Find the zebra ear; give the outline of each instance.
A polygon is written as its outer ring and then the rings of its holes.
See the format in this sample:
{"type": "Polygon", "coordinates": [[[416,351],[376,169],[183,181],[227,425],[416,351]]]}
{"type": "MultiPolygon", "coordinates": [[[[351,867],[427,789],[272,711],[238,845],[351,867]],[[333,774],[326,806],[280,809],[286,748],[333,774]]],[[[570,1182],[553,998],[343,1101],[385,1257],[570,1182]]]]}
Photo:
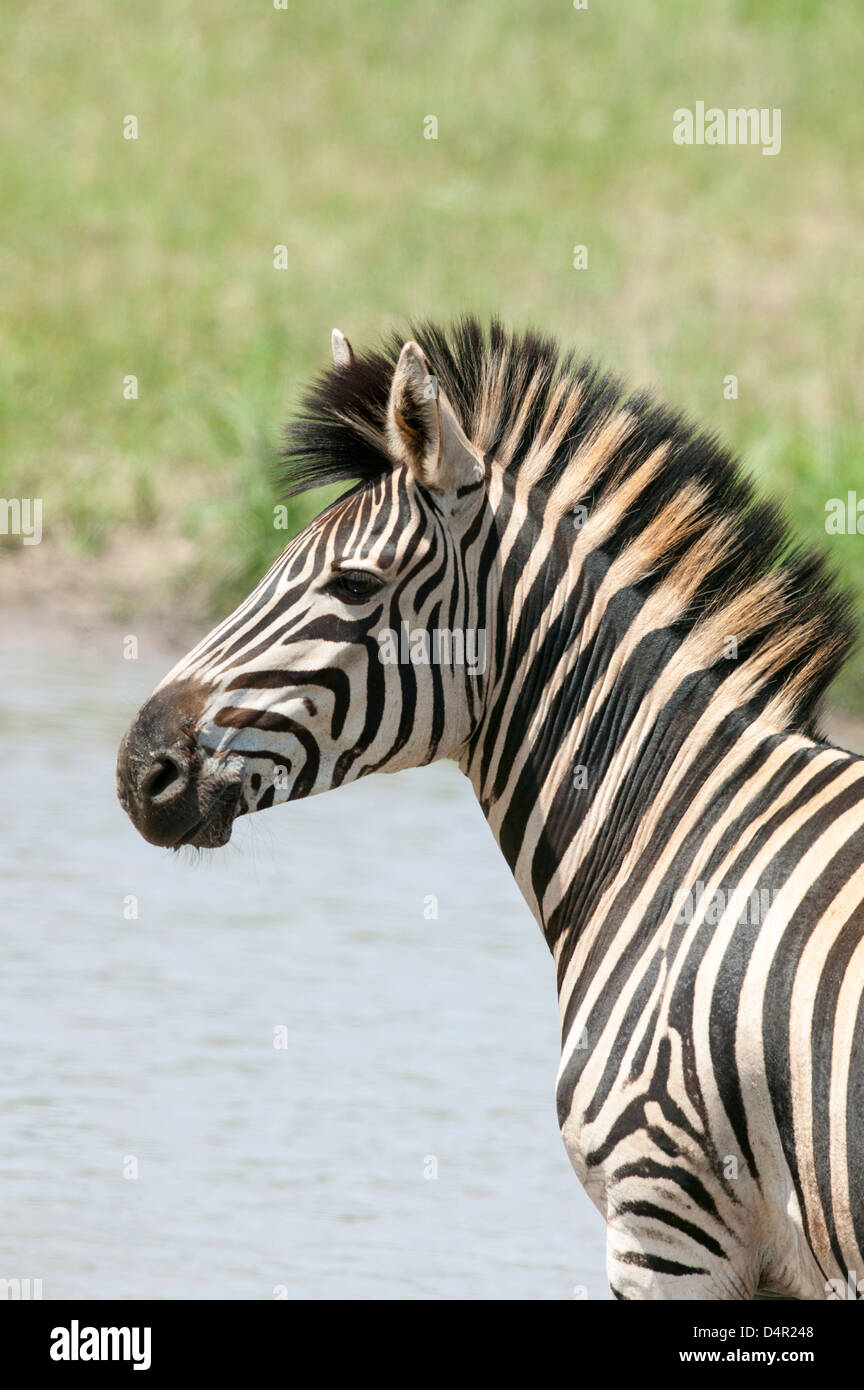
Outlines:
{"type": "Polygon", "coordinates": [[[331,335],[332,354],[334,366],[338,368],[348,367],[356,360],[349,341],[338,329],[334,328],[331,335]]]}
{"type": "Polygon", "coordinates": [[[393,377],[387,411],[387,436],[392,451],[399,461],[407,465],[424,485],[436,491],[448,491],[479,480],[484,476],[482,462],[462,430],[450,403],[417,343],[409,340],[403,347],[393,377]]]}

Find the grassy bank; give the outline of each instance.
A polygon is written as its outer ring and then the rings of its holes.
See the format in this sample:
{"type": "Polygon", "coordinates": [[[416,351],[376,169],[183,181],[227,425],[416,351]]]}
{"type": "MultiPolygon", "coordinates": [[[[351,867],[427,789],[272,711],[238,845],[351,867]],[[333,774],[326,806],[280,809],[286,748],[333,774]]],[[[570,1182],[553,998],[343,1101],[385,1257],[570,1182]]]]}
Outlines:
{"type": "MultiPolygon", "coordinates": [[[[248,588],[285,539],[274,530],[267,464],[301,381],[325,360],[333,323],[359,343],[413,314],[498,313],[513,323],[538,323],[685,409],[734,444],[766,487],[780,493],[802,533],[828,547],[864,605],[864,536],[825,536],[825,501],[864,485],[858,418],[864,296],[857,5],[851,0],[721,0],[717,5],[595,3],[579,12],[564,0],[397,3],[384,0],[275,9],[269,0],[156,0],[146,7],[99,0],[49,10],[9,0],[0,15],[0,109],[7,138],[0,156],[4,345],[0,360],[0,493],[44,498],[45,547],[95,574],[107,607],[118,616],[158,591],[161,601],[217,613],[248,588]],[[679,147],[672,142],[673,110],[697,103],[782,109],[782,151],[773,158],[752,147],[679,147]],[[573,246],[587,246],[588,269],[573,269],[573,246]],[[138,399],[124,399],[124,378],[138,377],[138,399]],[[138,118],[138,139],[122,138],[128,115],[138,118]],[[738,399],[723,398],[727,376],[738,377],[738,399]],[[423,138],[427,116],[438,118],[437,140],[423,138]],[[286,269],[273,268],[276,245],[287,247],[286,269]]],[[[864,710],[864,657],[859,656],[836,692],[841,703],[864,710]]],[[[6,541],[0,565],[29,563],[6,541]]]]}

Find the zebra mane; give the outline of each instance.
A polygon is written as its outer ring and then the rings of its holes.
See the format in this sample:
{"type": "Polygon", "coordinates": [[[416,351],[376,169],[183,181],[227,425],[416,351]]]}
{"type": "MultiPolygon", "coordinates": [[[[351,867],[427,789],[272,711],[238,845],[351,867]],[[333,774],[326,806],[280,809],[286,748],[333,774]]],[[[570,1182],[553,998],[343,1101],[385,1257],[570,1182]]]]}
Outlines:
{"type": "MultiPolygon", "coordinates": [[[[541,493],[567,492],[569,505],[583,504],[588,511],[626,496],[600,548],[611,561],[640,542],[644,563],[634,566],[634,587],[645,594],[665,579],[681,576],[681,608],[674,625],[685,631],[711,618],[714,629],[736,635],[739,656],[757,661],[760,705],[774,697],[784,724],[816,738],[818,702],[852,650],[855,637],[852,598],[838,584],[822,553],[796,542],[777,504],[760,498],[733,455],[712,435],[697,430],[679,413],[657,403],[646,393],[627,394],[618,379],[538,333],[509,331],[493,319],[487,332],[477,319],[468,316],[447,327],[426,321],[411,326],[410,335],[419,343],[469,437],[484,456],[496,458],[517,481],[521,471],[541,493]],[[640,470],[647,475],[647,486],[635,483],[640,470]]],[[[281,458],[281,481],[286,497],[334,483],[368,484],[397,466],[387,447],[385,419],[391,380],[405,338],[393,332],[380,348],[323,373],[304,397],[296,420],[289,425],[281,458]]]]}

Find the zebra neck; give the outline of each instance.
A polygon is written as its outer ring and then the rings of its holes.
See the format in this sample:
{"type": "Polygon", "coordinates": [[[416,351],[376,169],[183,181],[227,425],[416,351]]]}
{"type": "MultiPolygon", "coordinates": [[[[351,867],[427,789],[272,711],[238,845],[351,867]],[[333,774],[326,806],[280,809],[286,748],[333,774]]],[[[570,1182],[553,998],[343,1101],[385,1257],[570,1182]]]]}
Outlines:
{"type": "MultiPolygon", "coordinates": [[[[603,576],[602,563],[597,575],[588,574],[574,599],[573,628],[557,619],[533,638],[526,662],[511,651],[467,766],[463,764],[501,849],[559,964],[559,976],[580,938],[599,935],[612,909],[616,887],[645,852],[656,853],[664,825],[673,829],[732,746],[752,747],[770,737],[791,737],[769,724],[741,694],[740,683],[725,670],[702,666],[698,648],[675,629],[657,629],[646,620],[640,595],[632,590],[614,596],[589,634],[577,618],[593,611],[603,576]],[[562,642],[561,633],[576,630],[577,637],[562,642]]],[[[590,939],[581,944],[594,957],[590,939]]]]}

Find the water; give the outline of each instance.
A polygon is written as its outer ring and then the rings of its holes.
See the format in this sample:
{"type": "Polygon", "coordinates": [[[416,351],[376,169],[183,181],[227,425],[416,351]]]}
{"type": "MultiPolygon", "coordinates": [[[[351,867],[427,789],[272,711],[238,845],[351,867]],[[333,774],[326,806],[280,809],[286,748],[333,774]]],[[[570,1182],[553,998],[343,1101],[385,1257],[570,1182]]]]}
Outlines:
{"type": "Polygon", "coordinates": [[[449,764],[364,782],[241,821],[227,850],[176,856],[143,843],[117,805],[113,788],[116,745],[131,715],[175,658],[167,651],[124,662],[116,635],[73,644],[37,636],[0,647],[0,749],[2,753],[2,1081],[0,1085],[0,1278],[41,1278],[44,1298],[94,1298],[327,1298],[573,1298],[605,1298],[603,1224],[570,1169],[557,1128],[553,1094],[558,1045],[553,963],[463,777],[449,764]],[[437,898],[438,919],[426,918],[430,894],[437,898]]]}

